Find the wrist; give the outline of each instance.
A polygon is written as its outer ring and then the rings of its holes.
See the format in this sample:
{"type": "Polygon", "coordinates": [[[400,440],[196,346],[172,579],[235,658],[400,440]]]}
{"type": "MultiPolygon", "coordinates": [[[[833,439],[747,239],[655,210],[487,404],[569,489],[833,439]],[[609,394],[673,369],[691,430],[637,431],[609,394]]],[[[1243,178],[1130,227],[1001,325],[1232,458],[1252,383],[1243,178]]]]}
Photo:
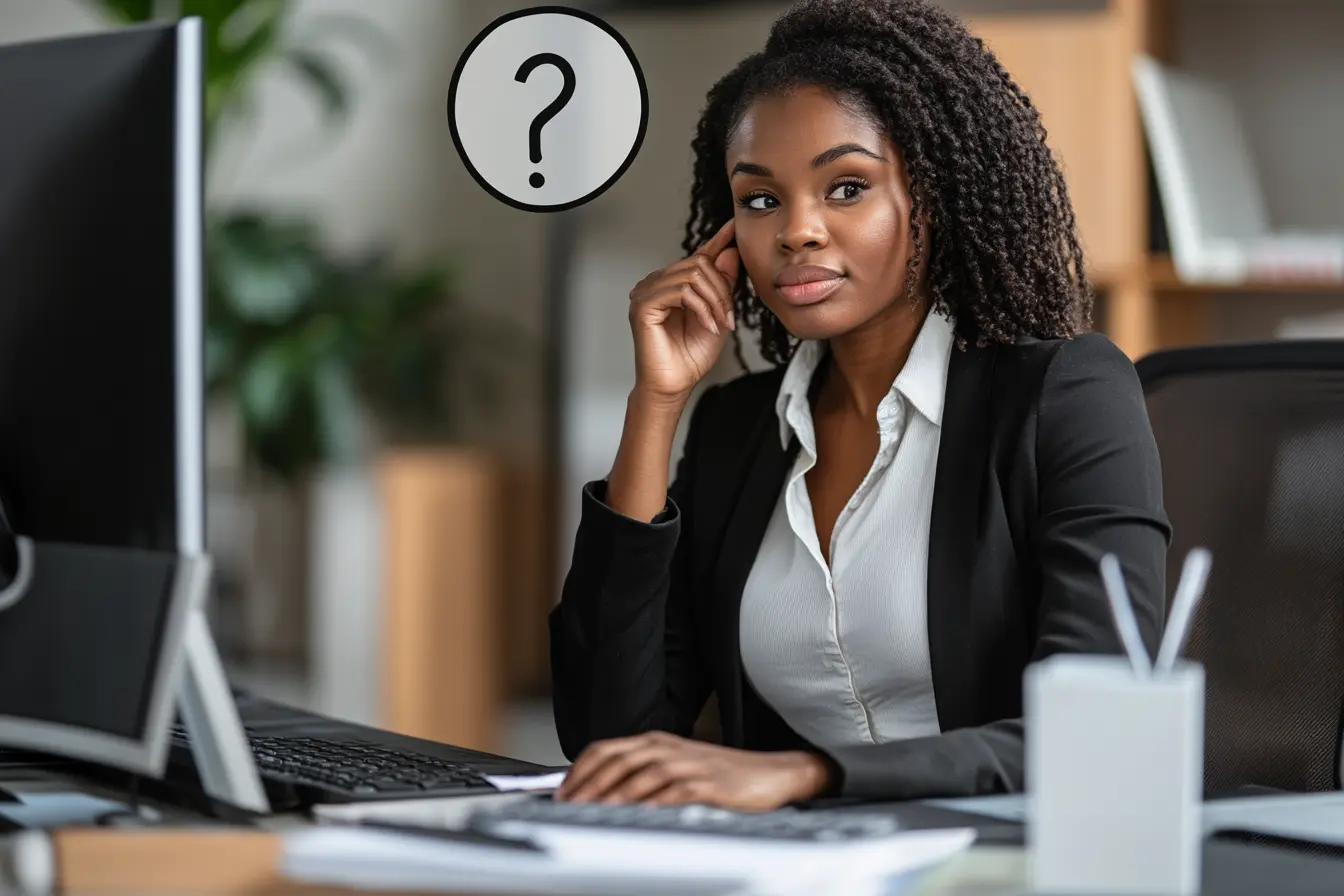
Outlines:
{"type": "Polygon", "coordinates": [[[796,776],[795,801],[807,800],[824,795],[831,790],[835,779],[834,771],[829,761],[819,754],[806,751],[797,751],[789,754],[796,776]]]}
{"type": "Polygon", "coordinates": [[[690,390],[679,393],[666,393],[658,392],[640,384],[636,384],[629,394],[627,403],[633,408],[668,416],[679,417],[688,403],[691,394],[690,390]]]}

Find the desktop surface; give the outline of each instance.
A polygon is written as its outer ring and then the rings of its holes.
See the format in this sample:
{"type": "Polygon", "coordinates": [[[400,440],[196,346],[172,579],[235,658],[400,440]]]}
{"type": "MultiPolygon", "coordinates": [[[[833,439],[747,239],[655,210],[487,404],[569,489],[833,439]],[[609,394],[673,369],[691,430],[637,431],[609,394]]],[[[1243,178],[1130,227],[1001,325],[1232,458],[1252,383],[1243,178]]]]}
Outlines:
{"type": "MultiPolygon", "coordinates": [[[[56,833],[62,878],[79,882],[65,892],[182,892],[204,886],[254,892],[264,880],[266,893],[313,893],[312,887],[285,880],[279,858],[282,848],[278,838],[286,832],[304,830],[309,823],[299,814],[245,828],[233,827],[222,838],[208,820],[176,811],[164,828],[114,831],[76,830],[77,839],[64,839],[66,831],[56,833]],[[190,836],[193,830],[206,836],[190,836]]],[[[1211,840],[1204,843],[1202,896],[1298,896],[1344,892],[1344,861],[1266,845],[1211,840]]],[[[909,896],[1029,896],[1033,893],[1027,882],[1027,854],[1021,846],[1004,845],[980,834],[973,846],[907,891],[909,896]]],[[[16,784],[0,774],[0,787],[10,787],[20,799],[35,793],[73,792],[79,785],[77,779],[54,777],[50,784],[38,784],[32,771],[16,784]]],[[[13,841],[0,833],[0,868],[6,864],[2,855],[13,841]]],[[[94,798],[116,799],[115,791],[91,789],[94,798]]],[[[892,810],[912,809],[918,804],[891,804],[892,810]]],[[[953,821],[951,815],[932,821],[953,821]]],[[[509,892],[534,892],[520,887],[509,892]]],[[[6,884],[0,871],[0,891],[6,884]]],[[[438,890],[452,892],[446,884],[438,890]]],[[[871,803],[863,811],[875,810],[871,803]]]]}

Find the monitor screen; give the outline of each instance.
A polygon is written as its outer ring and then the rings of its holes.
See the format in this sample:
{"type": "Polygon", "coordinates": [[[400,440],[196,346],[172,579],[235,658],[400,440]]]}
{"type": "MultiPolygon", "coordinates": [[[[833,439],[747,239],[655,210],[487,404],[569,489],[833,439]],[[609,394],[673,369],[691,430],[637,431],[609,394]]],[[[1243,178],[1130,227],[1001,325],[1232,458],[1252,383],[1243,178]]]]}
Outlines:
{"type": "Polygon", "coordinates": [[[171,30],[152,28],[0,47],[0,346],[0,493],[13,528],[37,540],[169,550],[178,548],[175,316],[176,45],[171,30]]]}

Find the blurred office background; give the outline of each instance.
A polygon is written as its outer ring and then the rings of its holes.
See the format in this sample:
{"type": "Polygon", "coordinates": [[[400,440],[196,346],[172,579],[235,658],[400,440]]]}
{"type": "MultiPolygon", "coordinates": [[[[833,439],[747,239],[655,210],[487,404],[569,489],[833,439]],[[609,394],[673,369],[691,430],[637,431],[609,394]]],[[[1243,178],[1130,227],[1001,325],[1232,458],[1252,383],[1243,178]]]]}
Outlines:
{"type": "MultiPolygon", "coordinates": [[[[453,147],[444,113],[449,79],[466,42],[499,15],[533,4],[495,0],[328,0],[164,3],[157,0],[0,0],[0,42],[111,28],[121,17],[241,9],[220,32],[226,50],[212,60],[211,104],[242,90],[211,124],[208,190],[212,388],[209,441],[209,538],[218,568],[211,619],[238,684],[337,716],[544,762],[562,762],[550,721],[545,618],[563,574],[581,482],[604,475],[616,446],[633,369],[625,311],[632,284],[678,255],[690,181],[690,139],[705,92],[719,75],[761,44],[783,2],[616,2],[595,6],[632,44],[648,83],[651,113],[641,153],[620,182],[587,207],[557,215],[528,214],[494,201],[470,178],[453,147]]],[[[1344,285],[1327,277],[1292,283],[1263,278],[1219,285],[1187,283],[1173,263],[1127,65],[1142,50],[1213,80],[1234,98],[1275,229],[1344,232],[1344,106],[1343,1],[1303,0],[945,0],[987,38],[1038,102],[1067,172],[1100,297],[1096,323],[1134,356],[1175,344],[1344,333],[1344,285]]],[[[714,380],[738,373],[727,352],[714,380]]]]}

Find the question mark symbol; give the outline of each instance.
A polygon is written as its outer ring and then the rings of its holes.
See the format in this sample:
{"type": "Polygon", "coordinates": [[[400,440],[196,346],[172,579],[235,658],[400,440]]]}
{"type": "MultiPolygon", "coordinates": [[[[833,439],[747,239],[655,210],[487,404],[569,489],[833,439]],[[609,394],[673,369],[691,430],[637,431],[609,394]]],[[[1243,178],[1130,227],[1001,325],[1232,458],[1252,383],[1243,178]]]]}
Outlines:
{"type": "MultiPolygon", "coordinates": [[[[533,56],[523,62],[515,76],[515,80],[524,84],[534,70],[543,65],[552,65],[561,71],[564,81],[560,94],[534,117],[529,130],[529,152],[531,161],[535,164],[542,161],[541,138],[542,128],[562,110],[572,97],[575,91],[576,76],[572,67],[563,57],[553,53],[542,53],[533,56]]],[[[533,188],[539,188],[545,184],[545,177],[539,172],[534,172],[530,177],[529,182],[533,188]]]]}

